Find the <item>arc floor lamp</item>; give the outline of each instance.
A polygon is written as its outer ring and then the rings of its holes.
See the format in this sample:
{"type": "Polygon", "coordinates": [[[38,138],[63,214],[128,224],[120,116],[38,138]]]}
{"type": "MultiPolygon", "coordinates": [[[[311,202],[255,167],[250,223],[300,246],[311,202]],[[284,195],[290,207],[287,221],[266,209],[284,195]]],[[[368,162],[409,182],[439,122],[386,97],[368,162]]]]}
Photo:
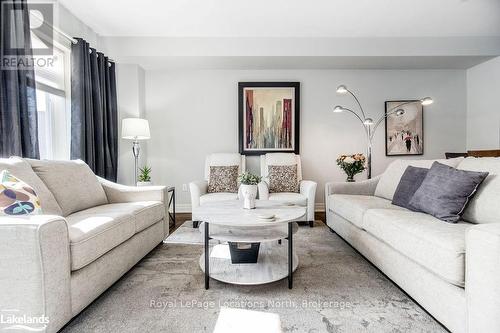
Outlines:
{"type": "Polygon", "coordinates": [[[370,180],[372,176],[371,164],[372,160],[372,145],[375,132],[385,118],[393,114],[400,116],[404,114],[405,110],[400,108],[407,104],[420,103],[424,106],[432,104],[434,100],[430,97],[425,97],[419,100],[402,103],[390,109],[379,119],[375,123],[372,118],[367,117],[356,95],[344,85],[337,86],[336,94],[350,94],[354,99],[359,108],[359,112],[347,108],[339,105],[335,106],[333,110],[334,113],[348,112],[354,115],[359,120],[363,127],[367,138],[367,175],[370,180]]]}

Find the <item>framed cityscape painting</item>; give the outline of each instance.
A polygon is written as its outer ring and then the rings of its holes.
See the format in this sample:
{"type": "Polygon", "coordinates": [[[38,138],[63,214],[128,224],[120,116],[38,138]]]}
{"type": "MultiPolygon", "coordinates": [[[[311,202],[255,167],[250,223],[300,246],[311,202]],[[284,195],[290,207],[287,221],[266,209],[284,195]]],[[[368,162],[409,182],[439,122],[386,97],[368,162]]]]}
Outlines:
{"type": "Polygon", "coordinates": [[[392,111],[397,111],[388,115],[385,119],[386,156],[421,155],[423,155],[424,149],[423,112],[423,107],[419,100],[399,100],[395,101],[385,101],[385,113],[386,115],[392,111]]]}
{"type": "Polygon", "coordinates": [[[239,82],[239,109],[239,152],[244,155],[259,155],[271,152],[290,152],[299,153],[299,125],[300,103],[300,82],[239,82]]]}

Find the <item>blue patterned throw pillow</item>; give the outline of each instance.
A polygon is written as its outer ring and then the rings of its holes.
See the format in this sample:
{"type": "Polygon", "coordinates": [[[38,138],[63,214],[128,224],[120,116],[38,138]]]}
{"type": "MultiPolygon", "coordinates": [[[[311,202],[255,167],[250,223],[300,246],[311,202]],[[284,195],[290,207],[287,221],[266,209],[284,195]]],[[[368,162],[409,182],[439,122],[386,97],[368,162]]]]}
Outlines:
{"type": "Polygon", "coordinates": [[[32,187],[15,177],[7,170],[0,171],[0,216],[5,215],[12,216],[34,214],[32,215],[42,214],[42,212],[39,199],[32,187]]]}

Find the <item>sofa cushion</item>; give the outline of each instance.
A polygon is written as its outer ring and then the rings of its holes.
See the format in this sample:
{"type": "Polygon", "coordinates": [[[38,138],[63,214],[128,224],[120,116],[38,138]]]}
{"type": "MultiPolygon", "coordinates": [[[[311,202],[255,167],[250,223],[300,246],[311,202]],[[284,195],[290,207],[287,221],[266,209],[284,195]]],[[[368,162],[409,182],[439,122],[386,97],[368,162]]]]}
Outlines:
{"type": "Polygon", "coordinates": [[[458,165],[457,169],[472,171],[485,171],[490,173],[478,189],[478,191],[470,201],[465,210],[463,215],[463,219],[474,223],[496,223],[500,222],[500,207],[499,203],[500,199],[500,158],[478,158],[470,157],[465,159],[458,165]]]}
{"type": "Polygon", "coordinates": [[[347,220],[359,228],[364,229],[363,224],[363,218],[368,209],[378,208],[382,208],[402,210],[405,209],[392,204],[390,200],[385,199],[373,196],[357,195],[333,194],[328,197],[330,210],[340,216],[347,220]]]}
{"type": "Polygon", "coordinates": [[[382,175],[377,185],[375,192],[375,196],[381,197],[392,201],[394,194],[402,176],[408,166],[420,167],[429,169],[434,162],[437,161],[443,164],[455,167],[464,159],[461,156],[460,158],[437,160],[404,160],[400,159],[396,160],[390,164],[382,175]]]}
{"type": "Polygon", "coordinates": [[[287,203],[289,203],[301,206],[306,206],[307,204],[307,198],[305,195],[298,193],[286,192],[283,192],[279,193],[270,193],[269,196],[269,200],[281,201],[287,203]]]}
{"type": "Polygon", "coordinates": [[[99,206],[77,212],[66,217],[68,224],[70,242],[71,258],[71,270],[77,270],[89,264],[98,258],[134,235],[136,228],[134,214],[130,211],[121,211],[115,204],[99,206]]]}
{"type": "Polygon", "coordinates": [[[27,159],[36,173],[43,181],[53,194],[62,210],[62,215],[67,216],[75,212],[100,205],[108,204],[106,195],[98,179],[86,163],[80,160],[66,161],[39,160],[27,159]]]}
{"type": "Polygon", "coordinates": [[[19,179],[30,185],[37,194],[40,200],[41,208],[44,214],[57,215],[62,216],[62,211],[54,196],[43,182],[33,170],[28,162],[18,157],[12,157],[10,158],[0,158],[0,171],[7,170],[19,179]]]}
{"type": "Polygon", "coordinates": [[[68,222],[72,262],[72,270],[76,270],[85,266],[128,239],[134,234],[142,231],[161,220],[165,217],[165,207],[163,203],[159,201],[138,201],[140,202],[120,203],[109,204],[95,207],[72,214],[66,218],[68,222]]]}
{"type": "Polygon", "coordinates": [[[166,211],[165,210],[165,206],[162,202],[158,201],[142,201],[140,202],[122,203],[114,204],[120,209],[126,210],[132,212],[135,218],[135,232],[137,233],[145,229],[161,220],[165,218],[166,211]]]}
{"type": "Polygon", "coordinates": [[[422,213],[405,210],[373,209],[367,212],[364,217],[364,226],[366,231],[372,235],[448,282],[458,286],[464,287],[465,273],[465,231],[473,225],[462,221],[455,224],[445,223],[430,215],[422,213]]]}
{"type": "Polygon", "coordinates": [[[488,172],[467,171],[454,168],[435,162],[430,169],[421,185],[415,193],[409,204],[420,212],[427,213],[438,218],[446,222],[455,223],[460,220],[464,210],[469,200],[475,193],[477,189],[487,176],[488,172]]]}
{"type": "Polygon", "coordinates": [[[200,196],[200,205],[204,204],[205,203],[221,201],[230,200],[237,200],[238,198],[238,193],[232,193],[223,192],[219,193],[211,193],[200,196]]]}

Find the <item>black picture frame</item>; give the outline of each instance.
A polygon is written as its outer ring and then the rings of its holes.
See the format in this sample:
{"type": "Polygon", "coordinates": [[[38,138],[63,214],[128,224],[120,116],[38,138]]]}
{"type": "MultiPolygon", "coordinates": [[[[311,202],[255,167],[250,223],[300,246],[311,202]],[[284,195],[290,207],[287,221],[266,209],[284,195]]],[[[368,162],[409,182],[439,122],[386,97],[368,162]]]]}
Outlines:
{"type": "Polygon", "coordinates": [[[243,155],[260,155],[268,153],[285,152],[299,154],[300,136],[300,82],[238,82],[238,127],[239,153],[243,155]],[[291,139],[293,143],[293,147],[288,149],[273,148],[259,149],[249,149],[245,147],[246,138],[245,137],[245,103],[244,92],[246,88],[294,88],[293,114],[293,138],[291,139]]]}
{"type": "Polygon", "coordinates": [[[423,155],[424,153],[425,140],[424,137],[424,106],[422,105],[420,100],[390,100],[385,102],[385,155],[389,157],[394,156],[416,156],[423,155]],[[413,104],[417,104],[420,109],[421,135],[419,135],[419,142],[417,146],[418,147],[417,152],[413,153],[390,153],[388,145],[388,123],[389,117],[387,117],[388,109],[390,103],[404,104],[400,106],[403,110],[407,106],[413,104]]]}

